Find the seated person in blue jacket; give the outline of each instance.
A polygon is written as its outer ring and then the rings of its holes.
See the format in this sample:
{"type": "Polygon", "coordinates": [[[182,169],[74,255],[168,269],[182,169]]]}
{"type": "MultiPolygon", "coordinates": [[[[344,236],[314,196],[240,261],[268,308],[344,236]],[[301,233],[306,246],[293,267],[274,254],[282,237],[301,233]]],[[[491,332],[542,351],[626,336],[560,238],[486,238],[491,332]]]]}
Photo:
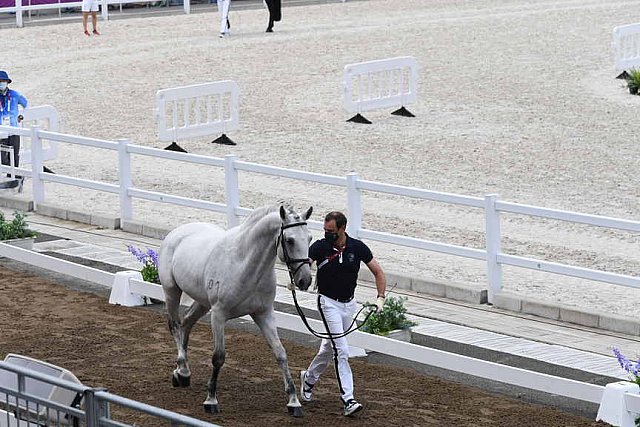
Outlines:
{"type": "MultiPolygon", "coordinates": [[[[19,114],[19,105],[23,108],[27,108],[28,103],[27,99],[18,92],[7,87],[12,81],[9,77],[7,71],[0,71],[0,114],[1,124],[7,126],[12,126],[17,127],[19,122],[22,120],[22,115],[19,114]]],[[[12,147],[14,155],[14,166],[18,167],[19,163],[20,135],[10,135],[8,138],[0,139],[0,144],[12,147]]],[[[2,165],[10,165],[10,157],[8,152],[2,152],[1,161],[2,165]]]]}

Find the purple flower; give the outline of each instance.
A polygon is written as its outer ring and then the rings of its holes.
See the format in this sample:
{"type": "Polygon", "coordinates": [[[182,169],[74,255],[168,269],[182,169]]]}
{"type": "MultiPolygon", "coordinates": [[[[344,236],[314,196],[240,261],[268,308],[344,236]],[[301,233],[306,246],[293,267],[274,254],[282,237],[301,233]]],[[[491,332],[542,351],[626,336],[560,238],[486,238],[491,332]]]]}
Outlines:
{"type": "Polygon", "coordinates": [[[155,268],[158,268],[158,253],[149,248],[147,248],[148,261],[149,260],[150,260],[155,268]]]}
{"type": "Polygon", "coordinates": [[[139,262],[146,265],[151,265],[157,269],[158,263],[158,255],[155,251],[148,247],[146,252],[131,245],[127,246],[129,252],[136,257],[139,262]]]}
{"type": "Polygon", "coordinates": [[[640,360],[634,363],[624,356],[618,348],[614,347],[613,352],[617,359],[622,369],[623,369],[633,377],[632,381],[640,383],[640,360]]]}

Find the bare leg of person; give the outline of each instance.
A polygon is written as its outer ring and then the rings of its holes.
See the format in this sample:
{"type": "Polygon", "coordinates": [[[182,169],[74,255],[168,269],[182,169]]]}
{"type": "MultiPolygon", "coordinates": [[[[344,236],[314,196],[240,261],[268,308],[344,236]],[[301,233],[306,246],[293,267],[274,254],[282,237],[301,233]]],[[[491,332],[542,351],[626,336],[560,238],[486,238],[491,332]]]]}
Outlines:
{"type": "Polygon", "coordinates": [[[90,34],[88,30],[88,18],[89,12],[82,12],[82,20],[83,24],[84,32],[85,35],[89,36],[90,34]]]}
{"type": "Polygon", "coordinates": [[[97,35],[101,35],[100,34],[97,29],[97,12],[93,11],[95,12],[92,12],[92,18],[93,34],[97,35]]]}

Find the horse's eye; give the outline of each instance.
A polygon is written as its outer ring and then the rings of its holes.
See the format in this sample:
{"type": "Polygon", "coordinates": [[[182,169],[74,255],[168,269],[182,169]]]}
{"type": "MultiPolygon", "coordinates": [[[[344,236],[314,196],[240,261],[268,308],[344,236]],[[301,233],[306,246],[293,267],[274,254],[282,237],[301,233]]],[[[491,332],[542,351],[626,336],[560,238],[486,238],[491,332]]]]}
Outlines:
{"type": "Polygon", "coordinates": [[[287,245],[293,245],[295,241],[293,238],[289,237],[290,238],[286,238],[286,241],[287,245]]]}

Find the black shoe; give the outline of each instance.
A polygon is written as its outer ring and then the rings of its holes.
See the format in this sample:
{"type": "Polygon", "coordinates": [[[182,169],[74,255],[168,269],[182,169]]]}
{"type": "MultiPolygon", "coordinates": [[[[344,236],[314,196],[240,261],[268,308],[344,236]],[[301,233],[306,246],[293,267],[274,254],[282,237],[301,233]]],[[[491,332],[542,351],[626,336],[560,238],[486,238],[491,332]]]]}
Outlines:
{"type": "Polygon", "coordinates": [[[354,399],[350,399],[344,406],[344,410],[343,412],[344,416],[353,416],[357,413],[361,411],[364,407],[354,399]]]}

